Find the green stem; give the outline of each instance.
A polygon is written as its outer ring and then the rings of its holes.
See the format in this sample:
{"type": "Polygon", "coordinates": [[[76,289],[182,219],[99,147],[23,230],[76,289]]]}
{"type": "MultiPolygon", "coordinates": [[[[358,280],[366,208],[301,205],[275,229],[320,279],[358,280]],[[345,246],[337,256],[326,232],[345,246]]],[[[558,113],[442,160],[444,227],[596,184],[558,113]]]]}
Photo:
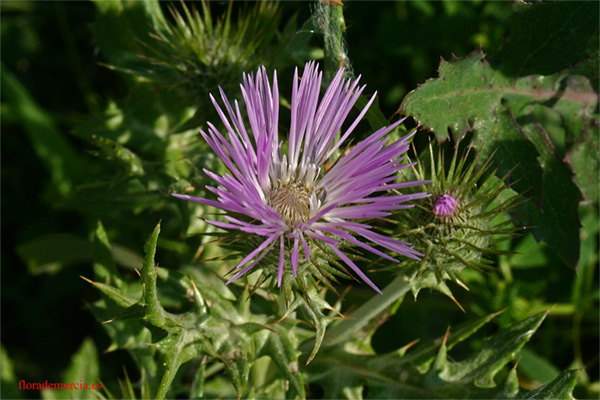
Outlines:
{"type": "MultiPolygon", "coordinates": [[[[323,341],[322,348],[330,347],[349,339],[365,327],[374,319],[397,301],[403,298],[410,288],[404,281],[405,278],[399,274],[388,286],[384,288],[382,295],[376,295],[361,306],[352,314],[331,329],[328,333],[327,338],[323,341]]],[[[304,348],[306,343],[301,346],[304,348]]]]}
{"type": "Polygon", "coordinates": [[[325,4],[321,3],[319,7],[324,38],[325,66],[325,76],[327,80],[331,80],[337,72],[340,67],[346,65],[347,59],[344,49],[344,40],[343,36],[346,28],[342,6],[325,4]]]}
{"type": "Polygon", "coordinates": [[[156,226],[152,234],[146,244],[146,254],[142,271],[142,278],[144,287],[145,315],[147,320],[156,326],[162,327],[165,322],[165,318],[163,310],[159,302],[158,297],[156,284],[157,276],[156,267],[154,259],[158,237],[160,230],[160,221],[156,226]]]}

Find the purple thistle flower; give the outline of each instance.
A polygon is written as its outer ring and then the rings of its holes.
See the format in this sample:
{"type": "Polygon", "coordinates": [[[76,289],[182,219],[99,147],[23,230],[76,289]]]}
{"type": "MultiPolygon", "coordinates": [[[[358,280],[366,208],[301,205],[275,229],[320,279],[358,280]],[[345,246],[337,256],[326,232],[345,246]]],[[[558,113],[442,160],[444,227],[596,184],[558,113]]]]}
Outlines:
{"type": "Polygon", "coordinates": [[[458,204],[458,200],[452,196],[448,194],[444,194],[436,200],[433,206],[433,213],[438,217],[451,217],[455,214],[458,204]]]}
{"type": "Polygon", "coordinates": [[[278,133],[279,97],[276,72],[271,85],[263,66],[254,74],[244,74],[241,89],[250,128],[248,133],[238,102],[230,103],[222,89],[220,93],[225,112],[211,94],[210,97],[226,129],[225,136],[209,121],[208,132],[199,132],[230,172],[223,176],[204,170],[219,186],[206,188],[218,197],[214,200],[179,194],[173,196],[215,207],[232,214],[246,216],[240,219],[230,215],[225,216],[226,222],[206,221],[218,227],[236,230],[264,237],[264,241],[237,264],[235,275],[226,283],[231,283],[250,271],[274,248],[279,251],[277,282],[280,287],[285,267],[286,242],[291,244],[289,260],[294,278],[297,273],[301,247],[306,260],[310,262],[310,241],[319,241],[331,250],[357,275],[376,291],[382,293],[353,261],[340,250],[340,246],[351,244],[394,262],[399,261],[370,245],[375,245],[417,260],[421,254],[405,243],[375,232],[363,221],[391,215],[389,211],[411,207],[404,202],[428,196],[424,193],[375,196],[379,193],[420,185],[426,182],[411,182],[393,183],[397,178],[397,172],[414,164],[403,162],[408,143],[414,132],[389,145],[387,135],[404,120],[398,121],[375,132],[347,152],[326,172],[322,167],[347,140],[366,113],[375,98],[375,93],[366,106],[346,129],[341,127],[366,86],[358,86],[359,79],[343,79],[343,69],[339,70],[320,100],[322,75],[316,63],[308,62],[299,81],[297,68],[294,77],[291,104],[291,120],[286,153],[278,133]]]}

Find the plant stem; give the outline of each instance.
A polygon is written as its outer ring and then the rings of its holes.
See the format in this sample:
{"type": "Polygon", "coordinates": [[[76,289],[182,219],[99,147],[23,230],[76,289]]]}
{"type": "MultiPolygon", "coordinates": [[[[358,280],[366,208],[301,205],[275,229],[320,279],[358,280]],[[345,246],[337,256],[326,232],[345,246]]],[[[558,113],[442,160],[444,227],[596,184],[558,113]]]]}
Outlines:
{"type": "Polygon", "coordinates": [[[344,66],[348,62],[344,47],[344,40],[343,36],[346,29],[342,6],[340,5],[325,4],[321,3],[318,8],[319,19],[319,23],[322,27],[324,39],[325,67],[325,76],[327,80],[331,80],[340,67],[344,66]]]}
{"type": "MultiPolygon", "coordinates": [[[[374,296],[360,307],[346,319],[343,320],[329,331],[322,345],[322,348],[330,347],[349,339],[354,336],[370,322],[398,300],[402,299],[409,290],[409,286],[404,281],[405,277],[398,275],[388,286],[383,289],[383,294],[374,296]]],[[[301,345],[301,351],[306,351],[305,348],[310,349],[311,343],[308,341],[301,345]]]]}

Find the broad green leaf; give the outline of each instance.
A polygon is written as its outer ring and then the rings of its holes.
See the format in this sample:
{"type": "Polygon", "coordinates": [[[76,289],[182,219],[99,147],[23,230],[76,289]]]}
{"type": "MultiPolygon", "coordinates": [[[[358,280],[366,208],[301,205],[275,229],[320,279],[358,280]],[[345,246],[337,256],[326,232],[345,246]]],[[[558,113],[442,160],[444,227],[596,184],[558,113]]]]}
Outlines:
{"type": "Polygon", "coordinates": [[[558,377],[561,372],[545,358],[526,348],[525,348],[520,351],[518,357],[520,360],[518,366],[518,370],[532,379],[537,382],[544,383],[550,382],[558,377]]]}
{"type": "Polygon", "coordinates": [[[71,362],[64,375],[65,382],[76,382],[79,380],[83,380],[83,382],[92,383],[99,381],[99,370],[98,353],[94,343],[91,338],[86,338],[78,350],[72,358],[71,362]]]}
{"type": "Polygon", "coordinates": [[[411,93],[404,99],[401,108],[405,113],[414,117],[420,125],[433,131],[439,140],[446,140],[451,132],[455,140],[460,140],[470,131],[474,131],[472,142],[484,159],[495,151],[495,160],[502,160],[501,173],[515,166],[510,178],[518,181],[513,185],[518,191],[531,193],[529,202],[519,209],[529,217],[521,223],[534,226],[535,238],[549,242],[566,264],[576,266],[579,246],[578,233],[579,226],[577,208],[580,198],[577,188],[570,179],[569,166],[558,157],[556,147],[548,136],[550,130],[566,129],[561,121],[565,120],[583,126],[591,126],[591,116],[598,97],[584,77],[549,76],[526,77],[516,80],[507,77],[487,62],[481,52],[475,52],[465,59],[448,62],[442,61],[440,68],[440,78],[430,81],[411,93]],[[548,118],[537,121],[534,108],[538,111],[537,116],[555,113],[558,117],[558,125],[552,125],[554,119],[548,118]],[[579,83],[569,87],[570,81],[579,83]],[[540,106],[545,109],[539,114],[540,106]]]}
{"type": "Polygon", "coordinates": [[[509,38],[502,51],[503,69],[506,75],[521,76],[538,74],[549,75],[569,68],[594,57],[594,52],[598,53],[598,47],[594,45],[593,41],[599,34],[597,16],[600,11],[598,1],[579,1],[577,2],[524,3],[516,3],[512,16],[512,28],[509,38]]]}
{"type": "Polygon", "coordinates": [[[591,132],[587,131],[584,135],[582,139],[576,142],[566,157],[566,162],[568,162],[575,174],[573,180],[581,191],[584,198],[598,204],[599,200],[598,182],[600,181],[598,169],[600,148],[599,137],[593,130],[591,132]]]}
{"type": "Polygon", "coordinates": [[[420,125],[434,132],[438,140],[443,141],[451,136],[457,141],[472,131],[472,143],[485,157],[495,152],[495,159],[502,162],[500,174],[515,166],[511,179],[515,180],[514,187],[520,192],[526,192],[531,201],[520,208],[520,214],[528,216],[521,223],[533,226],[536,239],[548,242],[568,266],[576,267],[579,245],[577,232],[579,228],[577,206],[580,200],[579,190],[587,200],[598,202],[599,150],[597,131],[598,120],[597,113],[598,95],[590,82],[598,73],[589,74],[590,68],[576,68],[597,54],[598,27],[593,15],[598,14],[598,2],[582,2],[555,2],[540,4],[517,4],[515,11],[510,38],[502,51],[489,63],[480,51],[465,58],[440,63],[439,78],[427,82],[406,97],[401,106],[402,111],[416,119],[420,125]]]}
{"type": "Polygon", "coordinates": [[[17,248],[17,252],[26,264],[30,273],[36,275],[46,273],[56,273],[66,265],[91,261],[93,252],[91,243],[89,241],[71,234],[56,233],[42,236],[20,245],[17,248]]]}

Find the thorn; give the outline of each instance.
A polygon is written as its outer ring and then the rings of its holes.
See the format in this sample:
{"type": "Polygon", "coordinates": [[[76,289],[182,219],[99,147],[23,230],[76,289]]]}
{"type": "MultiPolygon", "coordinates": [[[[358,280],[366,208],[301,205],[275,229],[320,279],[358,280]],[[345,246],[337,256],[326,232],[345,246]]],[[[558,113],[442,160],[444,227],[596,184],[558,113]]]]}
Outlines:
{"type": "Polygon", "coordinates": [[[95,285],[96,282],[93,281],[81,275],[79,275],[80,278],[89,283],[93,285],[95,285]]]}
{"type": "Polygon", "coordinates": [[[513,365],[513,370],[516,370],[518,365],[521,360],[522,357],[519,357],[515,363],[514,367],[513,365]]]}
{"type": "Polygon", "coordinates": [[[287,318],[287,317],[289,313],[289,311],[285,311],[287,312],[279,319],[270,325],[275,325],[281,322],[286,318],[287,318]]]}
{"type": "Polygon", "coordinates": [[[545,317],[547,317],[550,313],[557,305],[558,304],[556,304],[552,305],[549,309],[548,307],[548,310],[546,310],[544,318],[545,317]]]}
{"type": "Polygon", "coordinates": [[[458,301],[452,296],[450,297],[455,304],[461,309],[463,313],[466,313],[465,309],[464,309],[458,301]]]}
{"type": "Polygon", "coordinates": [[[339,315],[341,319],[347,319],[342,313],[333,307],[327,307],[327,309],[328,309],[335,312],[338,316],[339,315]]]}
{"type": "Polygon", "coordinates": [[[217,358],[221,361],[227,366],[225,367],[229,367],[229,363],[219,354],[217,354],[217,358]]]}
{"type": "Polygon", "coordinates": [[[106,324],[111,323],[115,320],[113,319],[108,319],[110,320],[103,321],[102,324],[106,324]]]}
{"type": "Polygon", "coordinates": [[[204,249],[204,245],[202,245],[198,247],[198,249],[194,255],[192,259],[192,262],[195,263],[198,259],[202,253],[204,249]]]}
{"type": "Polygon", "coordinates": [[[416,339],[411,342],[400,348],[398,351],[401,355],[404,355],[408,349],[409,349],[419,342],[420,340],[421,339],[416,339]]]}
{"type": "Polygon", "coordinates": [[[234,267],[232,268],[227,272],[222,276],[225,277],[233,273],[233,272],[238,268],[234,267]]]}
{"type": "Polygon", "coordinates": [[[448,327],[445,334],[442,342],[442,346],[446,347],[447,340],[449,336],[450,332],[450,326],[448,326],[448,327]]]}
{"type": "Polygon", "coordinates": [[[323,4],[331,6],[343,6],[343,5],[342,1],[338,0],[320,0],[321,4],[323,4]]]}
{"type": "Polygon", "coordinates": [[[134,270],[137,274],[139,278],[140,277],[141,279],[141,274],[137,268],[134,268],[134,270]]]}
{"type": "Polygon", "coordinates": [[[500,310],[496,312],[491,314],[491,318],[495,318],[496,316],[500,315],[505,312],[508,308],[508,307],[505,308],[500,310]]]}
{"type": "Polygon", "coordinates": [[[456,283],[467,291],[471,291],[470,290],[463,282],[458,279],[455,280],[456,283]]]}

